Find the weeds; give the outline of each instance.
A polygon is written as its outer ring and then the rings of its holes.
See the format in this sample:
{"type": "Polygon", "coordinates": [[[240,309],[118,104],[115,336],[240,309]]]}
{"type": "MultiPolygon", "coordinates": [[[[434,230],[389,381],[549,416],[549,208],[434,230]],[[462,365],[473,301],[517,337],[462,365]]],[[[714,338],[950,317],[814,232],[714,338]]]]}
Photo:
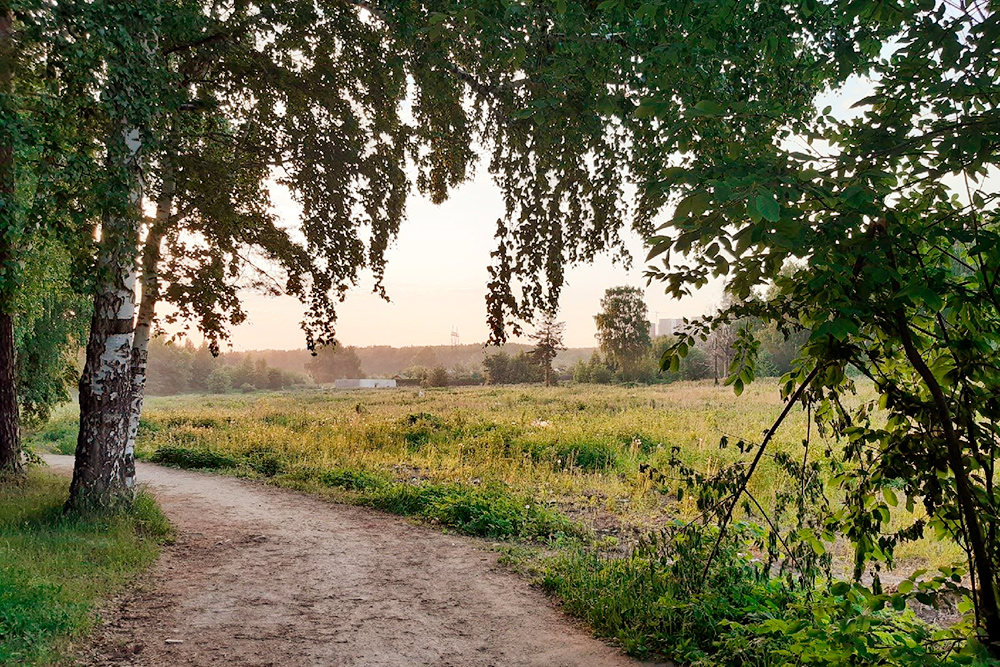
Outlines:
{"type": "MultiPolygon", "coordinates": [[[[469,388],[416,393],[407,391],[305,392],[283,395],[150,399],[140,435],[138,455],[173,465],[265,478],[270,483],[296,487],[344,501],[414,517],[475,536],[547,541],[545,555],[520,556],[568,609],[637,655],[658,654],[698,665],[781,665],[797,652],[812,651],[819,658],[855,653],[877,656],[887,664],[930,665],[934,654],[912,646],[922,641],[947,641],[907,615],[875,608],[849,591],[805,591],[754,559],[776,549],[774,544],[748,548],[754,528],[747,523],[726,541],[706,581],[703,576],[706,534],[687,534],[678,542],[636,541],[634,535],[700,515],[705,503],[682,473],[688,467],[711,480],[744,459],[742,447],[721,447],[724,436],[733,442],[756,442],[783,405],[772,386],[753,385],[735,403],[729,390],[704,383],[679,383],[664,387],[469,388]],[[590,540],[587,531],[555,509],[601,521],[602,540],[590,540]],[[873,632],[856,632],[859,623],[873,632]]],[[[802,462],[806,415],[793,411],[771,445],[748,489],[765,509],[779,511],[789,491],[788,461],[802,462]]],[[[952,563],[958,554],[943,542],[925,539],[899,545],[897,559],[934,568],[952,563]]],[[[826,469],[815,468],[818,486],[835,491],[826,469]]],[[[830,542],[822,547],[845,562],[851,557],[830,542]]],[[[44,431],[32,437],[35,444],[48,437],[44,431]]],[[[741,505],[739,516],[755,517],[741,505]]]]}
{"type": "Polygon", "coordinates": [[[388,476],[362,470],[342,469],[326,469],[310,466],[294,469],[275,452],[265,450],[248,452],[239,457],[224,455],[212,451],[172,446],[157,449],[149,460],[184,468],[228,470],[242,468],[279,483],[308,483],[355,492],[353,496],[345,496],[343,500],[397,514],[418,517],[470,535],[500,539],[509,538],[531,539],[552,537],[558,534],[583,535],[583,528],[551,509],[539,505],[528,496],[513,493],[500,483],[482,487],[450,483],[410,483],[391,480],[388,476]]]}
{"type": "Polygon", "coordinates": [[[417,516],[471,535],[498,539],[507,538],[531,539],[556,537],[560,535],[584,535],[582,527],[553,510],[535,502],[529,497],[513,494],[503,486],[471,487],[454,484],[426,484],[414,485],[396,483],[379,489],[374,493],[361,498],[359,503],[397,514],[417,516]]]}
{"type": "Polygon", "coordinates": [[[187,469],[225,469],[238,467],[241,463],[237,458],[207,449],[176,446],[166,446],[157,449],[149,458],[151,462],[187,469]]]}
{"type": "Polygon", "coordinates": [[[640,544],[625,558],[602,556],[598,551],[578,549],[543,557],[522,549],[508,551],[508,559],[535,572],[544,587],[562,600],[565,610],[587,621],[598,634],[616,640],[633,656],[663,655],[690,667],[783,667],[798,664],[918,667],[945,665],[994,665],[980,645],[969,641],[967,628],[937,629],[918,620],[909,612],[901,613],[865,596],[864,588],[842,584],[830,589],[804,588],[776,575],[751,554],[761,546],[762,529],[744,522],[727,534],[705,578],[703,568],[718,534],[718,529],[686,526],[640,544]]]}

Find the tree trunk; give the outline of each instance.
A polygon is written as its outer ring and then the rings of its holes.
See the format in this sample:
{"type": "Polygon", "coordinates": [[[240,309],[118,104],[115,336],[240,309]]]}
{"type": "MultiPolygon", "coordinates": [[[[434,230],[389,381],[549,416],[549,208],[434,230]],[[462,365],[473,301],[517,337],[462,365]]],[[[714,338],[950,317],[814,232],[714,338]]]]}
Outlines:
{"type": "Polygon", "coordinates": [[[13,332],[13,318],[11,314],[0,311],[0,477],[21,472],[21,455],[18,408],[16,392],[15,359],[15,348],[13,332]]]}
{"type": "Polygon", "coordinates": [[[138,129],[122,125],[122,135],[109,140],[109,169],[127,190],[127,204],[123,207],[112,207],[103,217],[97,269],[94,311],[84,368],[80,382],[80,425],[73,478],[67,509],[101,508],[132,497],[134,486],[134,460],[126,454],[132,393],[131,357],[134,332],[136,264],[142,183],[140,167],[141,136],[138,129]]]}
{"type": "MultiPolygon", "coordinates": [[[[21,451],[16,383],[15,348],[13,329],[13,285],[3,283],[0,287],[0,475],[18,473],[21,469],[21,451]]],[[[0,144],[0,230],[12,230],[15,225],[13,199],[15,194],[14,157],[9,135],[5,134],[0,144]]],[[[0,94],[7,96],[11,93],[13,81],[12,62],[14,53],[13,42],[13,16],[8,2],[0,2],[0,94]]],[[[14,253],[8,238],[0,235],[0,266],[12,262],[14,253]]]]}
{"type": "Polygon", "coordinates": [[[164,161],[162,177],[162,190],[158,200],[155,221],[151,227],[144,245],[142,260],[141,299],[137,317],[131,358],[132,390],[128,437],[125,453],[126,457],[134,458],[134,449],[143,407],[148,359],[148,347],[156,304],[159,299],[158,278],[158,264],[160,260],[160,247],[164,233],[170,221],[176,187],[172,163],[168,157],[164,161]]]}
{"type": "Polygon", "coordinates": [[[997,573],[989,555],[989,551],[979,517],[980,508],[971,485],[961,442],[955,430],[951,412],[942,388],[916,348],[905,316],[901,312],[896,318],[904,351],[911,364],[926,384],[930,392],[944,432],[948,463],[954,476],[956,495],[960,511],[965,523],[967,546],[972,553],[972,565],[975,569],[978,580],[978,591],[973,592],[977,595],[986,635],[986,644],[993,658],[1000,657],[1000,594],[998,590],[997,573]]]}

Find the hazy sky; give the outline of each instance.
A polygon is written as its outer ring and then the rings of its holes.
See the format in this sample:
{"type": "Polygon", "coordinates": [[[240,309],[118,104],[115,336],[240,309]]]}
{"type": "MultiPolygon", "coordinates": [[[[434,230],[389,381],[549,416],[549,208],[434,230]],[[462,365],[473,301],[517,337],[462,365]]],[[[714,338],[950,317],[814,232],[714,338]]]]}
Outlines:
{"type": "MultiPolygon", "coordinates": [[[[416,194],[410,197],[407,216],[396,242],[388,251],[385,284],[391,302],[387,303],[371,293],[372,280],[368,274],[339,308],[338,338],[345,345],[449,345],[452,326],[458,329],[462,343],[483,343],[487,337],[485,294],[496,219],[504,214],[500,193],[482,164],[475,178],[455,191],[448,201],[438,207],[416,194]]],[[[628,240],[635,260],[629,270],[602,257],[592,265],[568,269],[559,318],[567,323],[565,343],[573,348],[596,345],[594,317],[605,288],[625,284],[644,288],[649,320],[668,317],[696,317],[712,310],[721,298],[721,281],[716,281],[682,302],[666,297],[660,284],[646,285],[643,275],[645,252],[641,239],[633,235],[628,240]]],[[[295,299],[268,297],[252,293],[244,293],[248,321],[231,332],[233,350],[302,348],[305,342],[299,325],[304,310],[295,299]]],[[[850,105],[871,91],[871,84],[854,79],[838,92],[821,95],[816,106],[833,105],[833,115],[843,118],[861,113],[850,105]]],[[[298,210],[285,191],[276,188],[272,193],[275,209],[287,225],[295,226],[298,210]]]]}
{"type": "MultiPolygon", "coordinates": [[[[487,337],[485,299],[490,253],[494,248],[495,220],[504,213],[500,193],[483,167],[473,180],[460,187],[443,205],[435,205],[423,197],[412,195],[398,239],[388,253],[385,283],[391,302],[387,303],[372,293],[371,275],[367,275],[340,307],[338,338],[345,345],[449,345],[452,326],[458,329],[462,343],[482,343],[487,337]]],[[[566,322],[565,344],[575,347],[596,345],[594,317],[605,288],[626,284],[645,288],[649,318],[699,316],[721,298],[721,286],[710,286],[689,299],[677,301],[667,297],[659,285],[646,286],[643,274],[645,253],[640,238],[631,235],[630,244],[636,259],[629,271],[603,258],[593,265],[569,269],[559,319],[566,322]]],[[[303,311],[297,300],[245,293],[248,322],[232,330],[232,345],[235,350],[271,348],[288,349],[305,346],[299,325],[303,311]]],[[[298,212],[286,193],[278,190],[273,193],[276,211],[292,226],[298,212]]]]}

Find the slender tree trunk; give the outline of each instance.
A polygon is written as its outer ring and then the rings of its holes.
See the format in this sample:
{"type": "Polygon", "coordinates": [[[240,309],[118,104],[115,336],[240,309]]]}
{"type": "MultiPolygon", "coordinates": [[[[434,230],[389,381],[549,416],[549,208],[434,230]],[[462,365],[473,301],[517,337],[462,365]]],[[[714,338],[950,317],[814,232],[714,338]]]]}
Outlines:
{"type": "Polygon", "coordinates": [[[93,318],[80,385],[80,424],[74,472],[67,509],[101,508],[131,497],[134,489],[134,460],[126,457],[132,392],[131,356],[134,333],[136,261],[142,183],[140,167],[141,136],[139,130],[123,124],[120,136],[113,136],[109,141],[109,169],[127,190],[126,206],[112,206],[102,221],[93,318]]]}
{"type": "Polygon", "coordinates": [[[145,242],[142,256],[141,299],[135,329],[131,360],[132,390],[128,437],[125,453],[126,457],[134,460],[134,449],[143,407],[148,359],[148,347],[156,304],[159,299],[158,268],[163,236],[169,224],[176,189],[173,164],[169,156],[164,161],[161,193],[157,203],[156,217],[145,242]]]}
{"type": "Polygon", "coordinates": [[[20,473],[21,469],[21,455],[18,407],[16,392],[15,359],[15,349],[13,331],[13,318],[11,314],[0,311],[0,478],[7,475],[20,473]]]}
{"type": "MultiPolygon", "coordinates": [[[[21,451],[16,383],[15,347],[13,329],[13,285],[0,285],[0,475],[18,473],[21,469],[21,451]]],[[[15,187],[13,146],[8,133],[4,133],[0,142],[0,230],[8,230],[14,227],[14,205],[15,187]]],[[[13,16],[8,2],[0,1],[0,95],[8,96],[12,91],[13,77],[12,66],[14,52],[13,39],[13,16]]],[[[0,266],[13,261],[14,250],[4,233],[0,231],[0,266]]]]}
{"type": "Polygon", "coordinates": [[[961,442],[954,428],[952,415],[942,388],[914,344],[909,326],[903,314],[898,314],[897,321],[902,344],[908,360],[926,384],[931,394],[945,437],[948,464],[955,478],[955,490],[960,511],[965,522],[966,534],[978,580],[977,596],[986,632],[986,642],[993,657],[1000,657],[1000,597],[997,586],[997,572],[991,560],[979,516],[979,508],[971,485],[961,442]]]}

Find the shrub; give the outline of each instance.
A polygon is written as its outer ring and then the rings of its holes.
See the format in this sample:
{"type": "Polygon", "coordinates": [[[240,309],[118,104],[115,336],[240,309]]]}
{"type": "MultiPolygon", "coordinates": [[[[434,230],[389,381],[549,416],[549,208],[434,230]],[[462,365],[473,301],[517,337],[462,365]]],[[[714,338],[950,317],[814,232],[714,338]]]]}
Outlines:
{"type": "Polygon", "coordinates": [[[246,463],[249,467],[259,474],[265,477],[273,477],[282,472],[285,468],[285,464],[281,457],[278,453],[268,450],[255,450],[245,454],[246,463]]]}
{"type": "Polygon", "coordinates": [[[224,367],[216,367],[208,376],[205,382],[208,393],[217,394],[225,394],[232,390],[233,385],[232,376],[229,370],[224,367]]]}
{"type": "Polygon", "coordinates": [[[430,372],[425,381],[427,387],[445,387],[449,385],[449,375],[447,370],[442,366],[435,366],[430,372]]]}
{"type": "Polygon", "coordinates": [[[611,384],[613,377],[613,372],[603,365],[602,366],[592,367],[590,369],[590,381],[597,384],[611,384]]]}
{"type": "Polygon", "coordinates": [[[239,467],[240,461],[232,456],[203,448],[192,448],[176,446],[164,446],[158,448],[150,458],[151,462],[187,469],[222,469],[239,467]]]}
{"type": "Polygon", "coordinates": [[[433,434],[443,428],[444,424],[441,419],[432,414],[426,413],[414,413],[403,418],[400,423],[400,428],[403,440],[411,448],[418,448],[427,443],[433,434]]]}
{"type": "Polygon", "coordinates": [[[362,491],[378,489],[386,485],[387,481],[381,477],[369,472],[344,469],[325,470],[319,474],[319,481],[326,486],[343,488],[349,490],[362,491]]]}
{"type": "Polygon", "coordinates": [[[470,535],[494,538],[506,538],[510,537],[529,538],[549,537],[559,534],[581,535],[584,530],[569,519],[545,506],[535,503],[528,497],[515,494],[504,486],[498,485],[478,487],[455,484],[427,484],[413,485],[402,483],[394,483],[359,501],[363,504],[398,514],[420,516],[470,535]]]}
{"type": "Polygon", "coordinates": [[[963,645],[961,631],[935,630],[911,616],[876,603],[861,586],[839,583],[830,588],[807,591],[790,580],[773,575],[768,563],[756,560],[752,554],[760,548],[766,531],[748,522],[732,525],[705,577],[705,565],[719,535],[716,527],[687,526],[680,522],[642,542],[624,559],[581,550],[544,559],[541,567],[543,587],[559,596],[568,612],[586,620],[601,635],[619,640],[631,656],[660,655],[693,667],[726,667],[806,665],[829,667],[836,665],[922,667],[935,665],[992,664],[978,643],[972,641],[956,652],[946,647],[963,645]]]}
{"type": "Polygon", "coordinates": [[[593,472],[612,468],[617,464],[618,454],[615,448],[608,444],[597,442],[575,442],[560,444],[556,447],[556,454],[563,468],[576,467],[582,470],[593,472]]]}

